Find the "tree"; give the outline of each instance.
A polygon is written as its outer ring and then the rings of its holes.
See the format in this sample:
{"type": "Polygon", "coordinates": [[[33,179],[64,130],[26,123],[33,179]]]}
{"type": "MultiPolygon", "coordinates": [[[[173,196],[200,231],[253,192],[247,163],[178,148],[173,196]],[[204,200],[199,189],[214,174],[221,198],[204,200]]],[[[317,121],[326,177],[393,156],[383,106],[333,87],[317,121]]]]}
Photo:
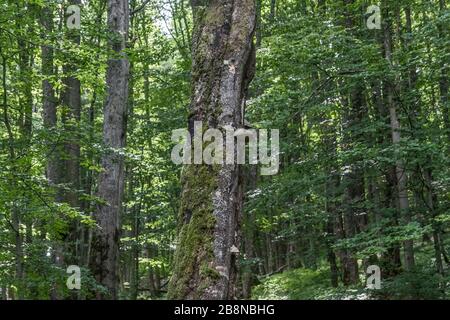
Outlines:
{"type": "MultiPolygon", "coordinates": [[[[74,208],[79,207],[78,191],[80,188],[80,154],[79,131],[81,108],[81,88],[80,81],[76,75],[77,66],[75,62],[75,57],[71,55],[65,55],[66,60],[63,69],[64,75],[62,81],[64,87],[61,94],[63,111],[62,119],[65,129],[64,137],[65,135],[64,151],[66,160],[64,162],[64,183],[67,184],[67,190],[64,194],[64,199],[67,204],[74,208]]],[[[74,221],[70,222],[68,233],[64,235],[65,254],[70,262],[79,264],[79,260],[77,256],[78,223],[74,221]]],[[[68,29],[66,33],[69,44],[73,46],[73,49],[80,45],[80,31],[76,29],[68,29]]],[[[82,0],[70,0],[68,4],[80,6],[82,0]]]]}
{"type": "Polygon", "coordinates": [[[95,218],[98,224],[98,228],[94,233],[92,243],[92,254],[91,269],[97,281],[108,290],[106,294],[97,293],[97,299],[117,299],[118,291],[118,242],[120,235],[120,216],[124,186],[124,175],[123,152],[126,140],[126,120],[128,96],[128,84],[129,62],[124,52],[128,34],[129,15],[128,0],[108,0],[108,26],[110,33],[109,43],[110,53],[106,77],[107,87],[107,95],[104,108],[103,141],[106,149],[102,159],[102,166],[103,170],[99,176],[98,187],[98,196],[105,202],[98,204],[95,218]]]}
{"type": "MultiPolygon", "coordinates": [[[[406,223],[411,222],[411,218],[408,194],[407,185],[407,175],[404,166],[404,161],[400,156],[396,162],[395,168],[396,184],[398,196],[399,209],[406,223]]],[[[397,107],[394,98],[394,79],[391,78],[386,81],[385,86],[387,103],[389,111],[390,122],[392,138],[392,142],[397,148],[401,141],[401,136],[399,119],[397,113],[397,107]]],[[[392,43],[390,10],[389,5],[385,4],[385,17],[383,42],[384,46],[384,56],[390,68],[393,68],[392,55],[392,43]]],[[[405,266],[406,270],[412,270],[415,264],[414,259],[414,255],[413,240],[404,240],[404,252],[405,266]]]]}
{"type": "MultiPolygon", "coordinates": [[[[182,192],[179,218],[179,236],[175,259],[174,271],[169,286],[168,297],[180,299],[229,299],[235,297],[236,273],[236,261],[238,257],[230,251],[233,246],[239,247],[239,228],[242,205],[242,191],[241,168],[235,164],[227,164],[223,166],[196,164],[185,166],[182,179],[182,192]]],[[[209,128],[223,128],[228,125],[236,128],[243,127],[242,105],[245,100],[247,87],[253,76],[254,62],[253,36],[256,22],[254,1],[246,0],[235,2],[220,0],[192,1],[195,25],[193,37],[192,92],[189,121],[189,131],[193,133],[195,121],[200,121],[209,128]]]]}

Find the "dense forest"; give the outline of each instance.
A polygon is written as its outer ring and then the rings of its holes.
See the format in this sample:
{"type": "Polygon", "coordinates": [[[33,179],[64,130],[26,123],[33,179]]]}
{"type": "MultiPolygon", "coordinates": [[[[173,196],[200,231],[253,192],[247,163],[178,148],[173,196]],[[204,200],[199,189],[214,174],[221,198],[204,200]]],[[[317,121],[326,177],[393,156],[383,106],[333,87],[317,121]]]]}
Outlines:
{"type": "Polygon", "coordinates": [[[24,300],[285,299],[449,299],[450,295],[450,1],[444,0],[102,0],[0,0],[0,300],[24,300]],[[248,142],[248,155],[233,144],[239,137],[248,142]],[[273,170],[266,170],[269,159],[278,166],[273,170]],[[253,144],[259,142],[259,153],[252,156],[253,144]],[[220,133],[235,130],[225,141],[220,133]],[[181,161],[174,161],[174,154],[182,155],[181,161]],[[252,132],[259,132],[259,139],[253,139],[252,132]]]}

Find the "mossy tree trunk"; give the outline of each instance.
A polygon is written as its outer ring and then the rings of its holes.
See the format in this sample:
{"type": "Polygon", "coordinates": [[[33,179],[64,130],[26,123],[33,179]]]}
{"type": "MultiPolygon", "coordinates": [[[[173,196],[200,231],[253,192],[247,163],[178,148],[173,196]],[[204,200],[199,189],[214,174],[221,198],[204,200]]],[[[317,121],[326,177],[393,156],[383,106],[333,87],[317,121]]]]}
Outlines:
{"type": "MultiPolygon", "coordinates": [[[[231,299],[235,297],[236,267],[237,253],[230,252],[233,246],[239,248],[239,223],[242,204],[242,180],[239,166],[234,163],[224,165],[188,165],[183,169],[182,184],[183,189],[179,217],[179,235],[173,275],[169,284],[168,297],[172,299],[231,299]]],[[[198,0],[192,2],[195,23],[193,41],[192,90],[191,112],[189,120],[189,131],[193,132],[194,121],[203,121],[203,128],[243,127],[243,109],[247,87],[253,76],[255,59],[254,55],[253,36],[256,22],[254,0],[231,1],[227,0],[198,0]]]]}

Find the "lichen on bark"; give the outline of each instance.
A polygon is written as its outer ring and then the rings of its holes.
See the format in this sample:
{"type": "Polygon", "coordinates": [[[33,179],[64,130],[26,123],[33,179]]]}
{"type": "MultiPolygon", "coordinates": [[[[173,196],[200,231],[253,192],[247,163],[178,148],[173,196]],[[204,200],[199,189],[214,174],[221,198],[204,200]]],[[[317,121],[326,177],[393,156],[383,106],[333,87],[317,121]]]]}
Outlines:
{"type": "Polygon", "coordinates": [[[213,259],[213,250],[212,246],[215,223],[215,218],[213,214],[212,198],[214,193],[217,188],[217,176],[218,170],[217,166],[201,165],[186,165],[183,171],[182,178],[183,190],[178,218],[178,224],[180,227],[178,239],[179,244],[177,248],[175,256],[174,275],[169,284],[168,299],[181,299],[188,296],[193,299],[202,297],[202,291],[209,286],[210,279],[218,277],[218,273],[210,263],[213,259]],[[199,287],[198,283],[203,283],[199,287]]]}
{"type": "MultiPolygon", "coordinates": [[[[233,299],[236,295],[235,290],[237,278],[236,265],[236,257],[231,253],[230,248],[239,246],[239,223],[242,204],[242,184],[239,165],[228,164],[221,166],[191,165],[184,167],[182,198],[179,219],[179,234],[173,274],[169,286],[168,299],[233,299]]],[[[189,121],[189,132],[193,134],[195,121],[201,121],[204,128],[243,128],[244,102],[254,63],[252,44],[255,25],[255,4],[253,0],[230,1],[226,0],[211,0],[209,1],[192,1],[195,25],[193,34],[192,67],[192,91],[189,121]]]]}

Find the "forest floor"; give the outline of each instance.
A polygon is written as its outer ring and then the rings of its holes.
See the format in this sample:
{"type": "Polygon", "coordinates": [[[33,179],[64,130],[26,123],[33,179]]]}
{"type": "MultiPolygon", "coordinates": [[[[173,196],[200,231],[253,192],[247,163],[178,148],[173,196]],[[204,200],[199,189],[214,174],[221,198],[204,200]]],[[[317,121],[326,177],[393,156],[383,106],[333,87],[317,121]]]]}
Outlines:
{"type": "Polygon", "coordinates": [[[273,299],[276,300],[303,300],[318,299],[329,290],[329,270],[325,269],[320,269],[314,270],[301,268],[283,272],[266,278],[258,285],[253,290],[252,298],[259,300],[273,299]]]}
{"type": "Polygon", "coordinates": [[[261,280],[260,284],[256,285],[252,291],[252,299],[259,300],[370,300],[374,299],[393,300],[416,299],[426,300],[429,299],[448,299],[450,295],[449,285],[450,281],[450,276],[441,276],[431,271],[429,263],[432,262],[432,258],[427,254],[429,250],[424,250],[420,256],[421,260],[416,269],[412,272],[405,272],[388,279],[382,279],[381,284],[381,289],[377,290],[367,289],[365,286],[366,279],[362,276],[358,285],[348,287],[340,286],[336,288],[331,287],[330,274],[330,270],[326,266],[320,267],[315,270],[303,268],[294,269],[270,276],[261,280]]]}

